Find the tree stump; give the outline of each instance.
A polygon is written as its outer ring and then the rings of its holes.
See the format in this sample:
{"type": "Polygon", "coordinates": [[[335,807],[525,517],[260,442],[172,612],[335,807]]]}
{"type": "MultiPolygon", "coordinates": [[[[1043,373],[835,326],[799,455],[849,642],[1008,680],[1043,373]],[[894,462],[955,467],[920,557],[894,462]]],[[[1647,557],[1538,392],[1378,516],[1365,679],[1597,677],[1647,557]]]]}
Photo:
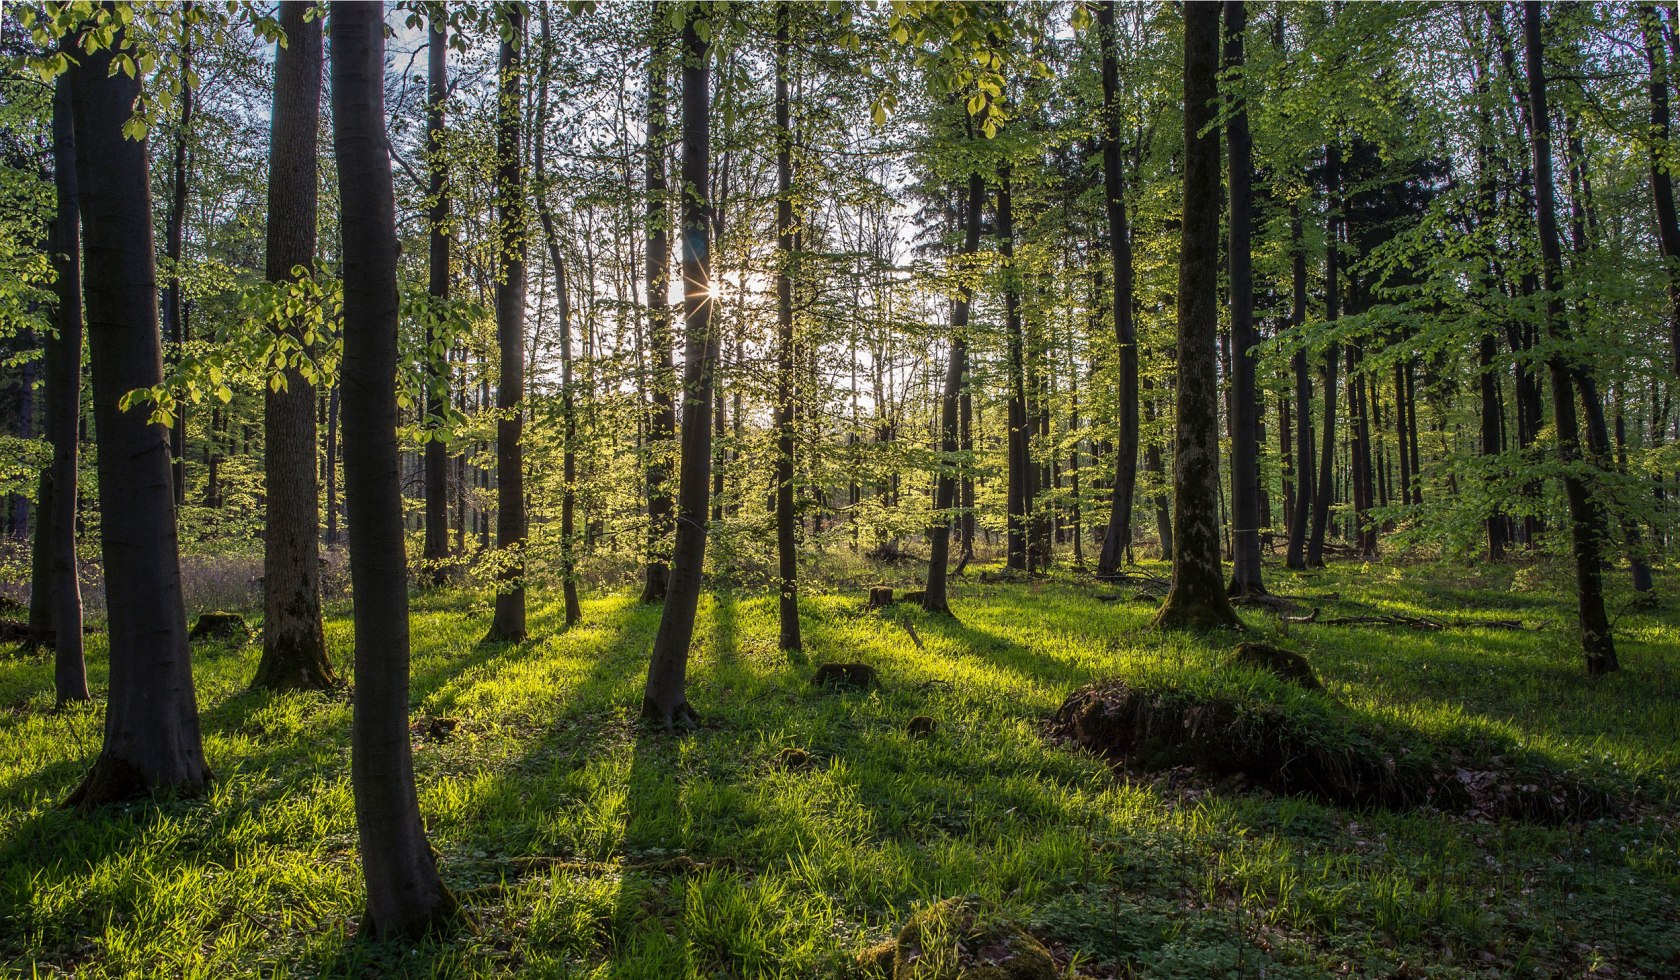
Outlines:
{"type": "Polygon", "coordinates": [[[890,586],[877,585],[869,588],[868,610],[873,610],[888,607],[894,605],[895,601],[893,590],[890,586]]]}
{"type": "Polygon", "coordinates": [[[818,667],[811,681],[812,686],[832,689],[841,688],[861,690],[878,688],[880,684],[878,673],[872,666],[861,663],[826,663],[818,667]]]}
{"type": "Polygon", "coordinates": [[[188,635],[191,642],[207,639],[230,639],[247,643],[251,638],[251,630],[241,614],[222,611],[201,613],[188,635]]]}

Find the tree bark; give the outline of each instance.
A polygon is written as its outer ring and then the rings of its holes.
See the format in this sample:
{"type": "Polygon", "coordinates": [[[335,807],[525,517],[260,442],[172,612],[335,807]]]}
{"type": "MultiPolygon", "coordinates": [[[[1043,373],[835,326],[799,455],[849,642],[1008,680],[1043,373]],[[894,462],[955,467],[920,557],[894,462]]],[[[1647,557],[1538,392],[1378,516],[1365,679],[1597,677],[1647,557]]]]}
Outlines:
{"type": "MultiPolygon", "coordinates": [[[[1314,495],[1312,517],[1305,562],[1308,567],[1323,567],[1325,538],[1328,527],[1329,509],[1335,498],[1337,397],[1338,393],[1338,345],[1333,342],[1328,345],[1325,356],[1323,385],[1324,419],[1321,450],[1317,470],[1318,484],[1314,495]]],[[[1333,324],[1339,317],[1340,301],[1338,230],[1340,222],[1340,148],[1334,144],[1327,147],[1325,177],[1328,200],[1326,224],[1326,321],[1333,324]]]]}
{"type": "MultiPolygon", "coordinates": [[[[1232,462],[1231,492],[1233,572],[1228,591],[1231,596],[1265,594],[1262,578],[1260,537],[1259,402],[1255,374],[1256,338],[1253,321],[1253,293],[1251,248],[1253,149],[1250,137],[1246,91],[1238,104],[1230,108],[1226,126],[1230,199],[1228,261],[1230,286],[1232,355],[1231,396],[1232,462]]],[[[1224,0],[1225,70],[1241,72],[1244,65],[1244,38],[1247,22],[1244,0],[1224,0]]]]}
{"type": "Polygon", "coordinates": [[[669,483],[676,420],[672,395],[674,377],[671,311],[668,300],[670,251],[666,155],[667,69],[661,45],[663,11],[653,10],[653,49],[650,55],[647,108],[646,179],[647,196],[645,278],[652,379],[649,385],[652,406],[649,418],[648,453],[645,475],[649,525],[642,603],[663,602],[669,587],[669,566],[664,556],[672,531],[672,502],[669,483]]]}
{"type": "MultiPolygon", "coordinates": [[[[930,535],[930,561],[922,607],[931,612],[950,613],[947,586],[949,556],[950,510],[955,502],[958,482],[948,465],[960,446],[960,400],[966,372],[967,337],[972,291],[966,281],[960,284],[951,312],[952,328],[951,347],[940,405],[939,447],[945,464],[941,466],[935,481],[935,513],[930,535]]],[[[978,172],[969,175],[962,258],[964,263],[978,253],[981,233],[981,215],[985,200],[984,180],[978,172]]]]}
{"type": "MultiPolygon", "coordinates": [[[[1601,567],[1606,520],[1602,507],[1593,500],[1589,486],[1574,468],[1581,456],[1569,354],[1556,349],[1546,358],[1550,376],[1558,453],[1565,470],[1564,480],[1570,513],[1578,595],[1578,614],[1588,674],[1595,677],[1619,669],[1603,601],[1601,567]]],[[[1556,346],[1569,343],[1571,331],[1556,287],[1561,264],[1561,250],[1556,218],[1543,48],[1541,5],[1534,0],[1523,3],[1530,129],[1536,205],[1541,251],[1541,289],[1545,298],[1545,316],[1547,336],[1556,346]]]]}
{"type": "Polygon", "coordinates": [[[691,725],[697,717],[686,699],[686,672],[704,566],[712,445],[712,405],[720,336],[712,324],[713,299],[709,232],[713,221],[709,185],[710,145],[709,42],[702,40],[696,26],[701,10],[693,5],[686,10],[682,36],[682,252],[683,302],[686,331],[680,466],[675,538],[666,597],[652,651],[642,708],[642,717],[667,727],[691,725]]]}
{"type": "MultiPolygon", "coordinates": [[[[1302,344],[1292,353],[1291,363],[1294,385],[1296,432],[1295,454],[1297,463],[1293,514],[1286,555],[1286,568],[1303,571],[1307,566],[1306,549],[1312,517],[1315,491],[1314,439],[1312,425],[1312,382],[1306,347],[1302,344]]],[[[1299,204],[1291,204],[1292,300],[1290,327],[1298,332],[1305,322],[1307,305],[1307,284],[1306,253],[1299,204]]]]}
{"type": "MultiPolygon", "coordinates": [[[[265,388],[265,535],[263,652],[251,687],[261,689],[331,689],[341,683],[330,663],[324,638],[320,597],[318,488],[316,470],[316,390],[296,367],[284,370],[284,388],[265,388]]],[[[267,219],[266,278],[274,284],[312,276],[317,245],[318,163],[317,137],[323,63],[323,35],[320,17],[305,17],[304,5],[282,5],[278,14],[288,42],[276,51],[267,219]]],[[[313,357],[314,345],[304,341],[305,326],[292,321],[276,327],[313,357]]]]}
{"type": "Polygon", "coordinates": [[[1662,31],[1655,5],[1643,5],[1638,11],[1650,74],[1647,87],[1649,108],[1648,146],[1650,179],[1661,254],[1665,262],[1672,368],[1676,375],[1680,375],[1680,222],[1677,218],[1672,179],[1673,161],[1666,158],[1671,154],[1668,63],[1660,38],[1662,31]]]}
{"type": "Polygon", "coordinates": [[[1030,457],[1025,354],[1019,298],[1018,271],[1014,265],[1014,235],[1010,167],[1000,167],[996,203],[996,229],[1004,279],[1005,325],[1008,351],[1009,391],[1007,409],[1006,568],[1022,571],[1028,570],[1028,540],[1031,504],[1035,496],[1033,484],[1034,471],[1030,457]]]}
{"type": "Polygon", "coordinates": [[[50,249],[56,272],[55,332],[45,339],[45,433],[52,448],[52,463],[41,475],[36,520],[31,617],[32,640],[53,646],[56,705],[89,700],[84,657],[83,610],[78,571],[76,528],[79,497],[78,469],[83,319],[76,146],[71,101],[72,68],[56,80],[52,118],[54,177],[57,199],[50,249]]]}
{"type": "Polygon", "coordinates": [[[527,636],[524,551],[527,531],[523,476],[524,317],[526,301],[527,226],[523,176],[521,120],[524,110],[522,96],[524,5],[510,4],[503,8],[508,22],[498,56],[497,171],[496,186],[498,269],[495,299],[499,357],[499,378],[497,386],[497,494],[496,547],[499,552],[494,616],[486,638],[495,641],[521,641],[527,636]]]}
{"type": "MultiPolygon", "coordinates": [[[[180,116],[173,150],[171,199],[166,218],[166,252],[170,265],[163,301],[163,327],[176,359],[182,355],[181,346],[185,340],[183,299],[181,284],[181,264],[184,251],[184,236],[189,174],[189,156],[188,139],[195,112],[195,90],[187,81],[193,64],[192,30],[184,26],[180,54],[180,116]]],[[[187,423],[185,402],[177,405],[171,431],[172,483],[175,506],[182,506],[185,501],[185,443],[187,423]]],[[[183,25],[194,4],[189,1],[182,6],[183,25]]],[[[219,506],[219,501],[209,500],[211,506],[219,506]]]]}
{"type": "Polygon", "coordinates": [[[1104,193],[1112,277],[1111,318],[1117,346],[1118,388],[1118,430],[1114,457],[1115,475],[1111,491],[1109,519],[1097,565],[1097,576],[1113,576],[1130,555],[1139,447],[1139,361],[1134,314],[1134,270],[1124,186],[1119,130],[1116,4],[1113,0],[1106,0],[1097,7],[1102,57],[1103,113],[1103,163],[1104,193]]]}
{"type": "Polygon", "coordinates": [[[102,749],[96,763],[66,803],[84,808],[166,792],[189,796],[202,792],[211,775],[203,755],[181,587],[168,429],[150,422],[145,409],[123,412],[118,405],[126,393],[162,382],[162,361],[147,143],[121,135],[141,88],[137,79],[112,70],[112,49],[125,41],[120,27],[109,46],[85,55],[71,82],[78,190],[84,228],[85,298],[98,462],[100,521],[108,616],[110,679],[102,749]]]}
{"type": "Polygon", "coordinates": [[[432,315],[426,322],[424,344],[424,404],[426,441],[423,453],[424,521],[423,557],[428,578],[436,586],[447,581],[450,554],[448,515],[448,448],[440,436],[449,395],[449,369],[444,339],[437,336],[436,317],[441,315],[450,295],[450,201],[444,145],[447,92],[447,22],[442,12],[432,10],[428,34],[428,89],[426,119],[428,186],[428,290],[432,315]]]}
{"type": "Polygon", "coordinates": [[[1171,588],[1154,622],[1160,627],[1202,630],[1221,627],[1242,628],[1228,598],[1222,572],[1219,524],[1219,434],[1216,332],[1219,249],[1219,143],[1217,131],[1203,133],[1215,123],[1218,92],[1220,8],[1211,2],[1184,6],[1184,152],[1183,207],[1178,295],[1178,378],[1176,404],[1176,451],[1174,471],[1174,539],[1171,588]]]}
{"type": "Polygon", "coordinates": [[[454,899],[441,882],[421,819],[414,779],[409,728],[409,614],[397,434],[398,243],[383,91],[384,48],[382,4],[340,2],[331,7],[331,87],[334,148],[339,177],[343,267],[343,380],[345,468],[355,632],[355,685],[352,730],[352,784],[368,903],[361,933],[379,939],[424,933],[453,912],[454,899]]]}
{"type": "Polygon", "coordinates": [[[777,247],[779,254],[777,281],[777,439],[775,512],[779,579],[779,649],[786,650],[802,649],[797,596],[796,516],[794,512],[794,397],[795,345],[793,311],[794,240],[792,134],[790,122],[790,4],[783,0],[776,6],[776,92],[775,113],[778,138],[777,157],[777,247]]]}

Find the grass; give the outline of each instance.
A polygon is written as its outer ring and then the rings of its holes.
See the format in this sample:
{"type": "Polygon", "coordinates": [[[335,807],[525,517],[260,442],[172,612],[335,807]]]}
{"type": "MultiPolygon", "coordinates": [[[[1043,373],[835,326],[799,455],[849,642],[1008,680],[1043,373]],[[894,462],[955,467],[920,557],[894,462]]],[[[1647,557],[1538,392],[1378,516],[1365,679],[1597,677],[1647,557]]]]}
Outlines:
{"type": "MultiPolygon", "coordinates": [[[[1351,812],[1306,800],[1117,776],[1105,763],[1043,739],[1042,722],[1072,689],[1098,678],[1206,675],[1234,644],[1149,631],[1151,605],[1096,602],[1093,586],[1068,578],[1023,585],[957,585],[957,622],[902,608],[867,614],[853,590],[804,597],[805,656],[775,650],[775,603],[766,596],[724,593],[702,601],[689,692],[704,724],[684,738],[641,728],[632,719],[659,613],[619,594],[585,600],[585,625],[563,632],[557,594],[537,596],[528,644],[481,645],[488,617],[481,597],[438,592],[415,602],[414,716],[461,719],[448,741],[415,740],[421,804],[445,876],[471,914],[454,932],[419,945],[376,945],[352,939],[361,897],[348,769],[349,702],[341,697],[245,693],[257,649],[207,644],[194,657],[207,751],[218,778],[208,799],[113,808],[85,817],[55,809],[99,749],[100,709],[51,713],[51,666],[43,659],[0,656],[0,968],[28,976],[278,976],[799,977],[847,975],[857,954],[939,899],[974,894],[999,904],[1051,945],[1069,976],[1318,976],[1671,975],[1680,971],[1680,616],[1631,612],[1618,622],[1623,673],[1588,682],[1567,623],[1571,607],[1556,580],[1496,567],[1472,571],[1345,565],[1306,580],[1274,574],[1273,588],[1295,594],[1340,593],[1333,609],[1462,618],[1521,618],[1539,630],[1421,632],[1312,625],[1283,628],[1267,613],[1244,613],[1260,637],[1306,652],[1339,702],[1428,744],[1480,731],[1640,798],[1634,817],[1552,827],[1475,821],[1417,812],[1351,812]],[[861,694],[817,693],[805,684],[817,662],[863,659],[880,669],[883,689],[861,694]],[[903,729],[919,713],[937,719],[934,737],[916,741],[903,729]],[[777,767],[778,751],[806,749],[814,766],[777,767]]],[[[327,622],[335,664],[348,673],[350,622],[341,610],[327,622]]],[[[90,636],[90,676],[103,685],[103,639],[90,636]]]]}

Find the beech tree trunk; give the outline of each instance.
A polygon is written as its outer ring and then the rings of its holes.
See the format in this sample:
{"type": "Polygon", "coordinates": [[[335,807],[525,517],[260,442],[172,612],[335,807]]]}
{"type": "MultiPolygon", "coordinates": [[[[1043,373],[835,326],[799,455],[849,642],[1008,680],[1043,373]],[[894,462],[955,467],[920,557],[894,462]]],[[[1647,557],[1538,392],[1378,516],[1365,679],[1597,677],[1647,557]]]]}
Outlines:
{"type": "MultiPolygon", "coordinates": [[[[428,35],[428,86],[426,132],[428,178],[428,290],[434,316],[439,315],[450,296],[449,190],[443,144],[448,83],[446,19],[442,12],[432,10],[428,35]]],[[[433,319],[426,322],[423,353],[425,376],[424,408],[427,437],[423,452],[424,524],[423,556],[431,583],[442,584],[447,580],[450,554],[448,515],[448,448],[439,435],[449,396],[449,364],[433,319]]]]}
{"type": "MultiPolygon", "coordinates": [[[[1232,596],[1263,594],[1260,528],[1259,409],[1260,405],[1255,376],[1256,337],[1254,328],[1251,238],[1253,153],[1245,94],[1231,110],[1226,124],[1230,199],[1228,261],[1231,296],[1231,339],[1232,531],[1233,572],[1228,591],[1232,596]]],[[[1244,64],[1244,35],[1247,23],[1244,0],[1226,0],[1223,6],[1225,33],[1225,68],[1240,72],[1244,64]]]]}
{"type": "Polygon", "coordinates": [[[710,141],[709,42],[702,40],[696,26],[702,10],[691,5],[686,11],[682,37],[682,252],[683,302],[686,331],[680,467],[675,538],[666,597],[652,652],[642,708],[643,717],[666,727],[691,725],[697,719],[686,699],[687,662],[703,575],[712,446],[712,404],[720,335],[713,325],[709,234],[712,216],[709,188],[710,141]]]}
{"type": "Polygon", "coordinates": [[[1008,352],[1009,390],[1007,409],[1006,568],[1023,571],[1029,570],[1028,547],[1030,508],[1035,495],[1033,484],[1034,471],[1029,452],[1029,424],[1025,355],[1019,297],[1019,272],[1014,266],[1014,235],[1010,167],[1000,167],[996,203],[996,233],[1003,264],[1006,336],[1008,352]]]}
{"type": "MultiPolygon", "coordinates": [[[[940,467],[935,484],[935,513],[930,535],[930,560],[922,607],[931,612],[950,613],[947,587],[951,510],[956,501],[958,479],[949,464],[960,446],[960,399],[966,373],[967,337],[972,292],[966,282],[960,285],[951,312],[952,327],[950,355],[940,405],[940,451],[945,464],[940,467]]],[[[965,260],[978,253],[981,233],[981,213],[985,203],[984,180],[978,172],[969,177],[966,211],[963,256],[965,260]]]]}
{"type": "Polygon", "coordinates": [[[96,763],[66,803],[86,808],[166,792],[189,796],[202,792],[211,775],[203,755],[181,587],[168,429],[150,422],[145,408],[124,412],[118,406],[125,393],[162,382],[162,361],[147,143],[121,134],[140,92],[139,81],[122,72],[112,73],[112,49],[125,41],[120,27],[109,47],[83,55],[71,83],[78,192],[84,225],[85,299],[98,462],[100,521],[108,616],[110,679],[102,749],[96,763]]]}
{"type": "Polygon", "coordinates": [[[36,516],[31,615],[31,640],[54,648],[56,705],[89,700],[84,657],[83,610],[78,573],[76,526],[79,496],[78,469],[83,319],[76,146],[71,101],[72,68],[56,80],[52,120],[54,175],[57,203],[49,247],[57,276],[55,322],[56,332],[45,339],[45,434],[52,448],[52,464],[41,473],[36,516]]]}
{"type": "Polygon", "coordinates": [[[779,139],[777,151],[777,247],[779,254],[777,281],[777,439],[775,511],[779,580],[779,648],[785,651],[802,649],[797,596],[796,516],[794,512],[794,397],[795,346],[793,312],[794,237],[792,139],[789,90],[790,54],[790,4],[784,0],[776,6],[776,126],[779,139]]]}
{"type": "MultiPolygon", "coordinates": [[[[316,390],[299,370],[287,367],[283,389],[265,388],[265,533],[263,653],[251,686],[264,689],[330,689],[341,683],[331,665],[324,640],[320,595],[318,489],[316,467],[316,390]]],[[[266,275],[270,282],[281,283],[312,276],[317,244],[317,137],[323,63],[323,35],[320,17],[304,17],[306,6],[281,5],[279,20],[289,42],[276,50],[268,199],[266,275]]],[[[276,327],[313,355],[313,345],[304,343],[304,325],[294,322],[276,327]]]]}
{"type": "Polygon", "coordinates": [[[1115,0],[1104,0],[1097,9],[1101,43],[1104,126],[1103,143],[1104,190],[1113,283],[1111,316],[1117,344],[1119,380],[1118,403],[1118,429],[1109,520],[1097,566],[1098,576],[1115,575],[1130,553],[1139,446],[1139,362],[1133,306],[1133,260],[1124,190],[1119,135],[1118,78],[1115,0]]]}
{"type": "Polygon", "coordinates": [[[652,378],[649,384],[651,401],[645,475],[649,526],[642,603],[663,602],[669,588],[669,565],[664,556],[672,533],[672,503],[669,481],[676,421],[672,393],[674,378],[671,309],[668,301],[670,251],[666,167],[666,66],[661,45],[663,12],[656,9],[653,15],[654,49],[650,56],[647,109],[646,182],[647,191],[645,280],[652,378]]]}
{"type": "MultiPolygon", "coordinates": [[[[1607,520],[1602,507],[1594,500],[1587,482],[1571,467],[1581,456],[1569,354],[1555,350],[1547,359],[1559,456],[1565,468],[1564,480],[1571,522],[1578,596],[1578,614],[1588,674],[1595,677],[1619,668],[1603,600],[1601,567],[1607,520]]],[[[1557,278],[1561,269],[1561,249],[1556,217],[1542,34],[1541,5],[1535,0],[1524,2],[1524,23],[1530,128],[1536,208],[1542,258],[1540,286],[1545,298],[1546,328],[1549,339],[1560,346],[1568,343],[1572,332],[1558,292],[1557,278]]],[[[1586,366],[1573,366],[1576,373],[1585,374],[1586,366]]]]}
{"type": "MultiPolygon", "coordinates": [[[[1337,397],[1338,393],[1338,345],[1333,342],[1326,349],[1323,377],[1324,422],[1321,436],[1322,444],[1317,471],[1318,485],[1314,494],[1312,517],[1305,562],[1308,567],[1322,567],[1326,532],[1328,528],[1329,510],[1335,498],[1337,397]]],[[[1340,201],[1340,147],[1332,145],[1327,147],[1325,177],[1328,200],[1326,226],[1326,320],[1332,324],[1338,319],[1340,310],[1338,237],[1340,201]]]]}
{"type": "Polygon", "coordinates": [[[1219,451],[1217,320],[1220,188],[1218,131],[1203,133],[1216,121],[1219,63],[1220,7],[1211,3],[1191,3],[1184,6],[1184,122],[1185,134],[1183,204],[1178,301],[1178,378],[1176,404],[1176,451],[1173,482],[1175,519],[1171,588],[1154,622],[1162,628],[1207,629],[1242,626],[1228,599],[1221,564],[1218,457],[1219,451]]]}
{"type": "Polygon", "coordinates": [[[348,532],[354,607],[355,683],[352,729],[352,784],[368,903],[361,933],[377,939],[422,934],[453,912],[454,898],[441,883],[421,819],[414,779],[409,728],[409,612],[397,435],[398,248],[394,196],[385,127],[383,5],[342,1],[331,8],[331,87],[334,148],[339,176],[343,266],[343,349],[342,380],[345,489],[350,517],[348,532]]]}
{"type": "Polygon", "coordinates": [[[497,241],[499,257],[495,301],[499,356],[499,377],[497,387],[497,497],[496,546],[499,551],[495,608],[487,639],[498,641],[522,641],[527,635],[524,571],[527,522],[524,497],[522,428],[524,383],[524,319],[526,295],[525,270],[527,252],[521,130],[524,14],[522,4],[509,4],[504,8],[508,22],[498,57],[497,168],[497,241]]]}

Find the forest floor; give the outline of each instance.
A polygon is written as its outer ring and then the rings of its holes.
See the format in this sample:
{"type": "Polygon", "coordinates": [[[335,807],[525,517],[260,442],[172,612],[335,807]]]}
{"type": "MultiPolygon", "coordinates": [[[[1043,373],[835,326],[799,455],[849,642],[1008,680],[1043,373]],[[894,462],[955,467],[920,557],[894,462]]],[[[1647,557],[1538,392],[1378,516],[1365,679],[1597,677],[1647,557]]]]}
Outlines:
{"type": "MultiPolygon", "coordinates": [[[[1623,672],[1589,682],[1575,644],[1566,580],[1544,566],[1400,567],[1343,563],[1310,578],[1269,571],[1276,591],[1319,598],[1327,613],[1407,615],[1448,622],[1449,629],[1284,624],[1270,611],[1243,612],[1257,636],[1306,653],[1341,710],[1381,722],[1423,746],[1470,731],[1495,735],[1635,801],[1622,817],[1544,825],[1420,811],[1350,810],[1180,773],[1132,776],[1044,736],[1044,722],[1073,688],[1101,678],[1210,676],[1237,638],[1163,635],[1148,628],[1155,606],[1119,588],[1062,575],[1030,584],[956,584],[952,620],[901,607],[870,614],[852,587],[804,596],[805,655],[778,652],[773,598],[724,593],[702,600],[689,691],[703,724],[684,736],[641,727],[634,718],[658,611],[619,594],[586,599],[583,626],[562,632],[556,595],[540,595],[527,644],[486,646],[484,598],[451,591],[416,599],[412,696],[419,798],[444,875],[469,914],[460,927],[427,943],[378,945],[353,940],[361,892],[348,770],[350,706],[345,696],[249,694],[256,646],[200,645],[194,660],[207,754],[218,777],[208,798],[77,814],[56,809],[99,749],[101,709],[53,714],[49,661],[0,650],[0,971],[42,976],[292,976],[813,977],[855,974],[855,958],[933,900],[973,893],[997,903],[1050,946],[1067,977],[1680,975],[1680,618],[1674,609],[1624,613],[1616,624],[1623,672]],[[856,659],[879,669],[880,690],[837,694],[809,686],[818,663],[856,659]],[[1528,630],[1450,628],[1467,619],[1519,619],[1528,630]],[[906,733],[918,714],[937,722],[929,739],[906,733]]],[[[352,623],[339,606],[326,627],[338,668],[348,674],[352,623]]],[[[102,636],[90,636],[90,674],[98,697],[106,677],[102,636]]],[[[1658,585],[1671,596],[1680,586],[1672,571],[1658,585]]]]}

